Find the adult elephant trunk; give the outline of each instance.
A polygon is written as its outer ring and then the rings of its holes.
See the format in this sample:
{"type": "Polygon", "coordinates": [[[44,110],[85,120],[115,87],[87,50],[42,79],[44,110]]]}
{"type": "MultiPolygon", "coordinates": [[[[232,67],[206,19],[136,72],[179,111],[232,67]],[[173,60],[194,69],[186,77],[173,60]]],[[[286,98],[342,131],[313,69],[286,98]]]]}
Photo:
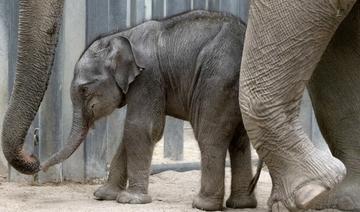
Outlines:
{"type": "Polygon", "coordinates": [[[19,17],[18,52],[16,78],[8,109],[5,115],[2,134],[2,145],[4,154],[9,163],[17,170],[25,174],[33,174],[39,171],[39,162],[36,157],[25,152],[23,146],[26,134],[38,110],[46,90],[54,57],[55,49],[57,42],[61,19],[63,10],[64,0],[20,0],[19,11],[19,17]]]}
{"type": "Polygon", "coordinates": [[[46,161],[41,165],[41,170],[45,171],[50,167],[61,162],[62,162],[72,155],[73,153],[80,145],[85,139],[90,126],[88,121],[85,120],[82,114],[79,110],[74,110],[73,117],[73,119],[71,131],[67,140],[67,144],[60,151],[53,155],[46,161]]]}

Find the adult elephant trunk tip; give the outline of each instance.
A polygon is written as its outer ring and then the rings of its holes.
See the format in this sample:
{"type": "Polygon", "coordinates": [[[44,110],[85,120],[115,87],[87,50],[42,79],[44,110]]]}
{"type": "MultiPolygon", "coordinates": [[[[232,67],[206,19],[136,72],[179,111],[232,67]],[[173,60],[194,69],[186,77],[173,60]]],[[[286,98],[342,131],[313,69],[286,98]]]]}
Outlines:
{"type": "Polygon", "coordinates": [[[25,153],[23,146],[27,132],[38,110],[46,91],[51,69],[54,59],[54,55],[57,42],[64,3],[64,0],[19,0],[19,19],[18,42],[18,54],[16,72],[16,77],[8,109],[5,115],[2,134],[2,145],[4,154],[10,165],[22,173],[27,174],[33,174],[39,171],[39,161],[35,156],[25,153]]]}
{"type": "Polygon", "coordinates": [[[9,147],[9,146],[3,144],[4,154],[7,160],[11,165],[13,167],[20,172],[24,174],[32,175],[40,171],[40,163],[36,156],[35,155],[26,153],[22,147],[18,148],[14,146],[9,147]]]}

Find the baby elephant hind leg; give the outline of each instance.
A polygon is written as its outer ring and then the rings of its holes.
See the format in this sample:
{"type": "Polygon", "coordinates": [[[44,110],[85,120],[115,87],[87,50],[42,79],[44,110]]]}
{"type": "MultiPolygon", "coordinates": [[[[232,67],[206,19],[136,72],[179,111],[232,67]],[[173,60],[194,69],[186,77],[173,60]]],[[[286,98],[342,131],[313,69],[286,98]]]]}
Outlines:
{"type": "Polygon", "coordinates": [[[199,140],[199,144],[201,153],[201,188],[199,193],[194,199],[193,203],[193,207],[203,210],[210,211],[223,210],[224,188],[225,166],[225,161],[227,146],[222,143],[220,139],[209,136],[209,137],[199,140]]]}
{"type": "Polygon", "coordinates": [[[207,97],[201,103],[197,104],[197,108],[194,113],[192,124],[195,136],[199,144],[201,155],[201,188],[199,193],[193,202],[193,206],[199,209],[208,210],[223,210],[224,190],[225,164],[226,154],[231,140],[234,136],[237,127],[241,119],[240,111],[237,105],[236,91],[230,90],[229,95],[225,95],[218,91],[216,86],[212,86],[212,88],[204,89],[203,95],[207,97]]]}
{"type": "Polygon", "coordinates": [[[249,186],[251,182],[253,177],[252,173],[251,154],[250,143],[247,134],[242,124],[241,128],[237,131],[235,136],[231,142],[229,148],[230,157],[231,163],[231,171],[232,175],[231,180],[231,192],[230,196],[226,202],[226,207],[231,208],[257,208],[257,201],[254,192],[249,192],[249,186]]]}
{"type": "Polygon", "coordinates": [[[249,24],[247,30],[243,58],[240,79],[240,103],[245,126],[251,141],[258,153],[269,169],[273,185],[272,194],[269,201],[270,209],[274,205],[281,203],[290,210],[296,211],[309,208],[317,196],[333,188],[344,179],[346,172],[344,165],[340,161],[329,154],[316,149],[304,132],[299,121],[299,105],[305,86],[338,26],[350,10],[355,2],[354,0],[304,1],[291,0],[287,1],[270,1],[266,2],[253,0],[250,9],[249,24]]]}

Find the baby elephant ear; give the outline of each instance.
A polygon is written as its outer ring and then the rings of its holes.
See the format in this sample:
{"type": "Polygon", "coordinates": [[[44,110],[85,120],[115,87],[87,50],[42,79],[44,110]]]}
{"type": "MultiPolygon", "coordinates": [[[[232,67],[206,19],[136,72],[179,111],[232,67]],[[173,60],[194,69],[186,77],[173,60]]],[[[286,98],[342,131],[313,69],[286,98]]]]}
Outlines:
{"type": "Polygon", "coordinates": [[[145,69],[141,61],[142,54],[135,48],[127,38],[120,36],[119,37],[113,38],[109,41],[110,49],[108,57],[106,61],[106,67],[110,69],[110,71],[113,75],[118,85],[122,90],[126,94],[128,90],[129,86],[141,72],[145,69]]]}

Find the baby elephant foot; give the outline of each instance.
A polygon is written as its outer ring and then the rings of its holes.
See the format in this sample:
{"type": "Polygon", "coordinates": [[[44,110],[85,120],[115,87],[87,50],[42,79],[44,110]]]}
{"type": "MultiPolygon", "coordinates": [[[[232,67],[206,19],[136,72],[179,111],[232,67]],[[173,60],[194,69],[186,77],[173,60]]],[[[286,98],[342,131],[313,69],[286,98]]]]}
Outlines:
{"type": "Polygon", "coordinates": [[[95,198],[98,200],[116,200],[118,194],[121,190],[122,189],[116,186],[111,185],[107,183],[97,189],[94,193],[95,198]]]}
{"type": "Polygon", "coordinates": [[[216,198],[218,199],[209,198],[205,198],[200,195],[197,195],[194,199],[192,204],[193,208],[196,208],[201,210],[210,211],[216,211],[223,210],[223,199],[221,198],[222,199],[216,198]]]}
{"type": "Polygon", "coordinates": [[[152,201],[152,199],[150,195],[146,194],[129,192],[130,191],[122,191],[117,194],[117,199],[116,197],[117,202],[125,204],[144,204],[151,203],[152,201]]]}
{"type": "Polygon", "coordinates": [[[249,195],[247,194],[238,194],[234,195],[232,194],[228,199],[226,202],[226,207],[229,208],[239,209],[244,208],[256,208],[257,206],[257,201],[254,194],[249,195]]]}

